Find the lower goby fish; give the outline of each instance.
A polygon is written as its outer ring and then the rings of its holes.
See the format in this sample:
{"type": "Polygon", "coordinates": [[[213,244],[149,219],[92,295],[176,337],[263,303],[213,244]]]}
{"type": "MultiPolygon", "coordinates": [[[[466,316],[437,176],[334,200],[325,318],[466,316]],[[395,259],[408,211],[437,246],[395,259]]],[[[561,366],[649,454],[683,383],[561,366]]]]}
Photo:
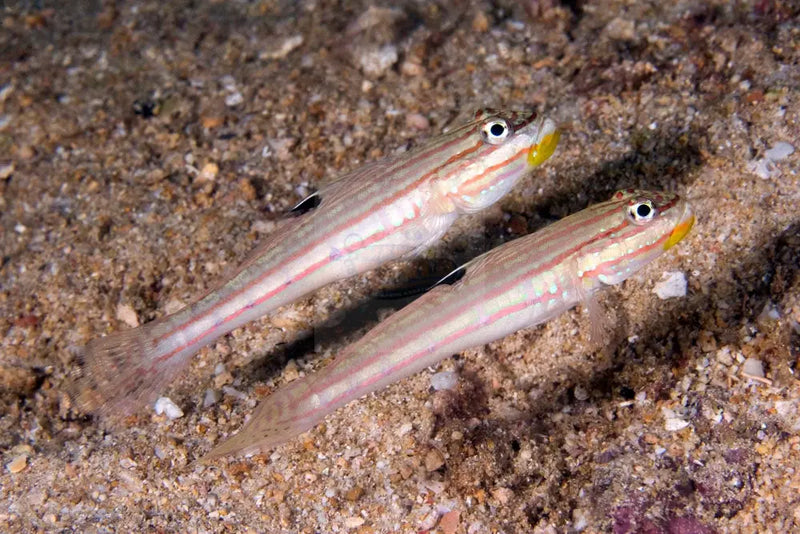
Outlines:
{"type": "Polygon", "coordinates": [[[227,281],[201,299],[179,311],[135,328],[90,341],[80,357],[83,375],[72,391],[79,406],[86,411],[128,412],[151,399],[185,367],[194,353],[233,329],[296,300],[326,284],[370,270],[386,262],[421,251],[440,238],[459,215],[482,210],[500,199],[520,180],[548,158],[556,148],[560,134],[552,120],[537,117],[536,113],[480,110],[470,122],[409,151],[373,162],[345,175],[302,201],[293,210],[297,217],[288,219],[260,245],[227,281]]]}
{"type": "Polygon", "coordinates": [[[674,194],[632,190],[618,191],[610,200],[572,215],[535,233],[500,246],[474,259],[449,275],[445,280],[459,279],[452,285],[441,284],[379,324],[358,341],[348,347],[330,364],[318,372],[296,380],[281,388],[265,399],[238,433],[211,451],[202,462],[226,455],[254,453],[282,443],[311,428],[328,414],[351,401],[419,371],[450,355],[497,340],[518,330],[541,323],[560,314],[579,303],[591,306],[593,295],[604,286],[618,284],[671,248],[686,235],[695,222],[689,204],[674,194]]]}

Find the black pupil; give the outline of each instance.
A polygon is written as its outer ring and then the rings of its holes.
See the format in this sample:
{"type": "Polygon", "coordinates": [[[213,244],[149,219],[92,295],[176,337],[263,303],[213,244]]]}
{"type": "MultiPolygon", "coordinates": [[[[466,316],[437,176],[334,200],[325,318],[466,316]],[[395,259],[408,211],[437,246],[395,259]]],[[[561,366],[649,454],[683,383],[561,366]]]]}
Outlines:
{"type": "Polygon", "coordinates": [[[636,212],[639,217],[644,218],[648,217],[649,216],[651,212],[651,208],[646,204],[641,204],[636,208],[636,212]]]}
{"type": "Polygon", "coordinates": [[[490,128],[490,132],[493,136],[498,137],[502,136],[504,134],[505,130],[505,126],[499,123],[494,123],[490,128]]]}

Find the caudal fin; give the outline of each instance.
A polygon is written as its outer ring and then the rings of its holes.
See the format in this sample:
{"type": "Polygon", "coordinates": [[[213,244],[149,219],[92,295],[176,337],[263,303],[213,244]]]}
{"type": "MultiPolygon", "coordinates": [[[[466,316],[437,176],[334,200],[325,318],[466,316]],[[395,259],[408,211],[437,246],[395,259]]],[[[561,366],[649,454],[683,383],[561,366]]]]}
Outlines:
{"type": "Polygon", "coordinates": [[[183,366],[184,361],[173,361],[179,358],[174,358],[159,362],[153,332],[157,321],[130,330],[114,333],[108,336],[91,340],[79,356],[79,363],[82,370],[82,377],[72,386],[72,398],[82,411],[104,415],[130,413],[154,399],[172,379],[183,366]]]}
{"type": "Polygon", "coordinates": [[[308,378],[299,379],[280,389],[268,397],[257,407],[252,416],[239,432],[216,447],[198,461],[206,463],[221,457],[232,455],[240,456],[262,452],[281,444],[310,429],[328,413],[324,410],[315,409],[306,394],[311,387],[308,378]]]}

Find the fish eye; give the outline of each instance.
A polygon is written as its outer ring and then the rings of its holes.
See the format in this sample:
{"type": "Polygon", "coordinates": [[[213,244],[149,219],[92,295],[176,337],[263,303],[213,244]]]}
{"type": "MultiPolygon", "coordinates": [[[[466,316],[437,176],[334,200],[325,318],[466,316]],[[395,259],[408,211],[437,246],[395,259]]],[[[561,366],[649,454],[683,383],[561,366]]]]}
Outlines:
{"type": "Polygon", "coordinates": [[[657,215],[657,209],[651,200],[640,200],[628,206],[628,214],[633,223],[638,224],[644,224],[652,220],[657,215]]]}
{"type": "Polygon", "coordinates": [[[482,127],[481,131],[483,140],[488,143],[494,145],[500,144],[510,137],[513,132],[509,123],[503,119],[495,118],[485,122],[482,127]]]}

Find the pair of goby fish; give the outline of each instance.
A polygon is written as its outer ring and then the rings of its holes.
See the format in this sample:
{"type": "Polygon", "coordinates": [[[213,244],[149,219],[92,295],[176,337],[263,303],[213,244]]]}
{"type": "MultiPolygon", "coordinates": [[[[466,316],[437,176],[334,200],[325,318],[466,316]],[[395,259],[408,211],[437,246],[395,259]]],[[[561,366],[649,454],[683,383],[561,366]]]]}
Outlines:
{"type": "MultiPolygon", "coordinates": [[[[187,365],[190,358],[202,347],[239,326],[294,301],[328,283],[370,270],[391,260],[412,256],[438,240],[459,215],[483,210],[503,197],[514,185],[553,154],[561,134],[553,122],[534,113],[481,110],[472,121],[413,150],[362,166],[308,197],[294,209],[304,213],[283,223],[222,286],[185,309],[142,326],[90,341],[83,357],[84,377],[77,383],[76,400],[82,409],[104,413],[127,412],[150,400],[187,365]]],[[[204,456],[203,462],[227,455],[253,453],[276,446],[307,430],[342,405],[428,367],[447,356],[544,322],[581,302],[591,308],[592,297],[601,287],[620,283],[681,240],[690,230],[695,220],[687,203],[674,194],[624,189],[608,200],[568,217],[533,234],[507,243],[474,259],[446,277],[454,284],[440,284],[378,325],[319,372],[290,382],[265,399],[240,431],[204,456]]]]}

